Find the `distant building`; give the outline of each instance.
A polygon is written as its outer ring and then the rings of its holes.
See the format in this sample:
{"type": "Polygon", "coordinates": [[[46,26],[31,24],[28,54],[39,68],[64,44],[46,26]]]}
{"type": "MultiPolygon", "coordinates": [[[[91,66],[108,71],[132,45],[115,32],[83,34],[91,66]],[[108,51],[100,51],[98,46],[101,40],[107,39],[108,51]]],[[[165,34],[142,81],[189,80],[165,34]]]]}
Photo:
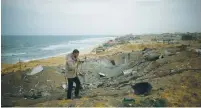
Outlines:
{"type": "Polygon", "coordinates": [[[189,33],[182,35],[181,40],[193,40],[193,35],[189,33]]]}

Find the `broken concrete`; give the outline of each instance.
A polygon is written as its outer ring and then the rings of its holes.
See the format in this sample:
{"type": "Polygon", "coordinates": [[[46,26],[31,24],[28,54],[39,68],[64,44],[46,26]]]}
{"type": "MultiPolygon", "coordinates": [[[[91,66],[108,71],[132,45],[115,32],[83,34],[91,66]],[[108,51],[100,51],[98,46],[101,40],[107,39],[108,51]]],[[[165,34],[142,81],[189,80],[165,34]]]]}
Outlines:
{"type": "Polygon", "coordinates": [[[132,69],[124,70],[123,73],[124,75],[128,75],[132,73],[133,69],[131,68],[132,69]]]}
{"type": "Polygon", "coordinates": [[[34,67],[30,73],[27,73],[27,75],[34,75],[42,71],[43,71],[43,66],[39,65],[35,67],[34,67]]]}
{"type": "Polygon", "coordinates": [[[158,59],[159,59],[160,55],[161,54],[154,53],[152,53],[148,55],[145,55],[145,59],[149,61],[154,61],[158,59]]]}

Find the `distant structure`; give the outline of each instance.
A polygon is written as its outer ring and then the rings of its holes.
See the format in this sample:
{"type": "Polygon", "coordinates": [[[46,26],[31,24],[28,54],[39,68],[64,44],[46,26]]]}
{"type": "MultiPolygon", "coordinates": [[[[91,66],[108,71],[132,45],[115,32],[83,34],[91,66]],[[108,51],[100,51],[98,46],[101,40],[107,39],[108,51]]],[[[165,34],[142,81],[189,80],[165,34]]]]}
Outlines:
{"type": "Polygon", "coordinates": [[[181,38],[181,40],[193,40],[194,39],[192,34],[188,33],[187,34],[183,34],[181,38]]]}

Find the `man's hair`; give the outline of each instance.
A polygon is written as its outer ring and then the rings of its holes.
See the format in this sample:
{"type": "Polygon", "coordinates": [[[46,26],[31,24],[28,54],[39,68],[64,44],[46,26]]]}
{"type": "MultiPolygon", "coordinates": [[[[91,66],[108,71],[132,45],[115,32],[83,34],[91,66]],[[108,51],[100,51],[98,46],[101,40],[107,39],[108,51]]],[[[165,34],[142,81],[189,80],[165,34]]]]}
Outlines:
{"type": "Polygon", "coordinates": [[[73,52],[73,54],[78,53],[80,52],[76,49],[74,49],[73,52]]]}

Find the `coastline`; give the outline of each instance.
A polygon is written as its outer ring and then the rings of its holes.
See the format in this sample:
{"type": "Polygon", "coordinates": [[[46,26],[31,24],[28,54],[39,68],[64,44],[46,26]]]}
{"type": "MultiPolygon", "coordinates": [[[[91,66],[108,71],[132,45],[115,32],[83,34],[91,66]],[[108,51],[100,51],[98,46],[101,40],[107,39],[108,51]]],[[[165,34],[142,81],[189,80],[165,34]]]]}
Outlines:
{"type": "MultiPolygon", "coordinates": [[[[38,65],[47,66],[55,66],[64,65],[65,63],[65,58],[66,54],[59,54],[59,55],[51,57],[43,58],[41,59],[31,60],[23,62],[18,62],[13,64],[1,63],[1,75],[2,75],[14,72],[20,72],[24,71],[28,69],[31,69],[38,65]]],[[[81,59],[85,57],[86,56],[96,56],[93,54],[91,54],[92,50],[98,47],[100,45],[94,45],[90,47],[85,49],[80,50],[80,53],[79,58],[81,58],[81,59]]],[[[104,44],[105,42],[101,43],[99,44],[104,44]]],[[[108,39],[107,41],[109,41],[108,39]]]]}
{"type": "MultiPolygon", "coordinates": [[[[9,64],[1,63],[1,75],[10,73],[20,71],[24,71],[28,69],[31,69],[38,65],[47,66],[55,66],[64,65],[65,61],[65,54],[61,54],[63,55],[59,55],[54,57],[44,58],[45,59],[32,60],[25,62],[20,62],[13,64],[9,64]]],[[[81,52],[80,57],[86,56],[85,55],[90,53],[90,50],[85,50],[81,52]]]]}
{"type": "MultiPolygon", "coordinates": [[[[94,58],[110,56],[114,55],[115,53],[119,53],[119,52],[123,53],[128,52],[137,51],[141,50],[145,48],[151,48],[168,47],[172,45],[163,44],[159,43],[126,43],[119,45],[115,45],[111,47],[110,46],[107,50],[97,54],[93,53],[92,52],[93,49],[99,47],[97,46],[92,47],[87,50],[82,50],[80,54],[80,59],[84,59],[84,57],[90,58],[94,58]]],[[[47,66],[57,66],[64,65],[65,63],[65,55],[60,55],[58,56],[52,57],[44,59],[28,61],[29,62],[23,62],[12,64],[7,64],[1,63],[1,75],[2,75],[14,72],[22,72],[28,69],[31,69],[38,65],[47,66]]],[[[104,44],[103,42],[102,44],[104,44]]]]}

